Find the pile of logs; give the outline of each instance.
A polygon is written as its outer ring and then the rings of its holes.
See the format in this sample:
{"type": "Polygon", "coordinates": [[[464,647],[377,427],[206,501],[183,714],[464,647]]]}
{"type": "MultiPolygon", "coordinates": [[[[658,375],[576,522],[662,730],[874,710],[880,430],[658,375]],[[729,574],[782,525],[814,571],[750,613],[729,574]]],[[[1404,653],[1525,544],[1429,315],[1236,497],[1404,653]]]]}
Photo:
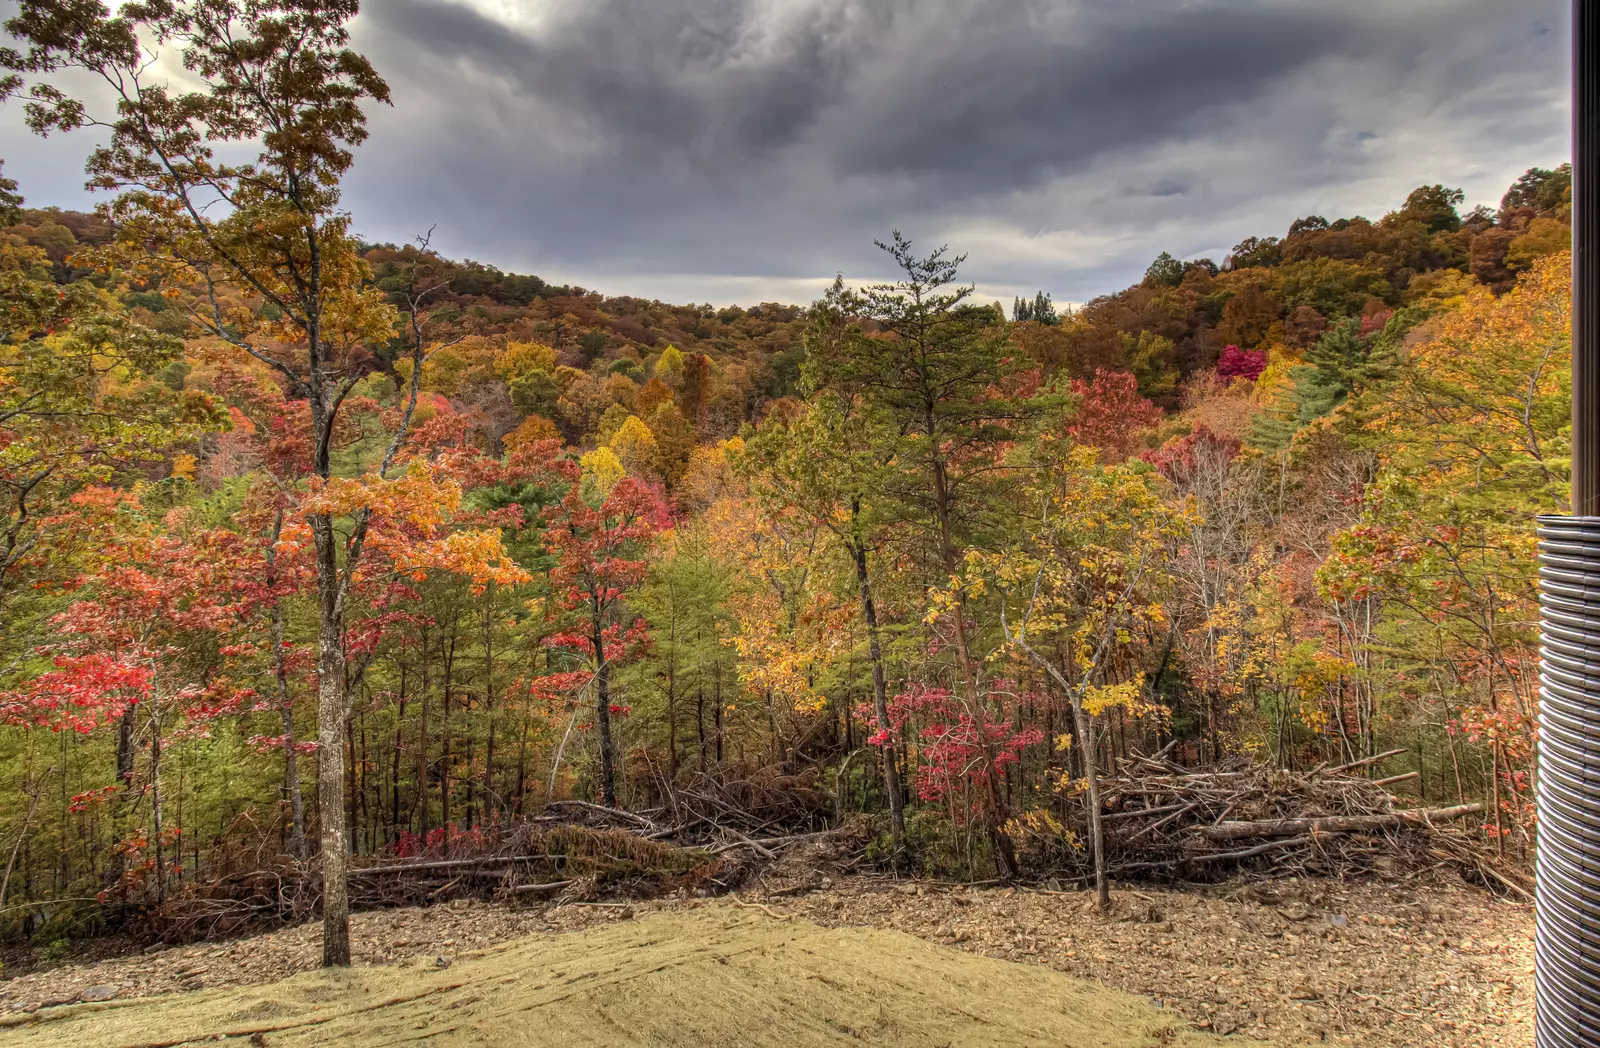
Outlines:
{"type": "MultiPolygon", "coordinates": [[[[543,812],[469,848],[459,844],[448,854],[358,859],[348,875],[351,906],[358,910],[429,904],[454,899],[591,902],[599,898],[646,898],[684,889],[718,893],[737,887],[754,865],[794,845],[832,835],[865,837],[858,821],[843,829],[827,829],[821,796],[807,791],[808,783],[795,782],[796,794],[784,800],[784,783],[757,781],[715,785],[707,781],[680,793],[672,807],[637,813],[578,800],[553,800],[543,812]]],[[[145,930],[168,942],[190,941],[293,923],[310,918],[320,905],[321,879],[315,863],[299,863],[286,856],[243,854],[233,868],[208,882],[195,885],[145,914],[145,930]]]]}
{"type": "Polygon", "coordinates": [[[1520,893],[1526,889],[1519,879],[1480,855],[1467,817],[1481,814],[1483,805],[1472,803],[1418,808],[1391,793],[1391,787],[1418,778],[1415,772],[1371,779],[1360,774],[1403,752],[1397,750],[1338,766],[1297,773],[1238,762],[1207,770],[1188,769],[1159,755],[1120,760],[1114,774],[1101,778],[1108,870],[1114,876],[1157,876],[1165,873],[1190,879],[1212,879],[1241,871],[1272,875],[1346,876],[1374,871],[1399,873],[1444,865],[1475,869],[1482,878],[1520,893]]]}

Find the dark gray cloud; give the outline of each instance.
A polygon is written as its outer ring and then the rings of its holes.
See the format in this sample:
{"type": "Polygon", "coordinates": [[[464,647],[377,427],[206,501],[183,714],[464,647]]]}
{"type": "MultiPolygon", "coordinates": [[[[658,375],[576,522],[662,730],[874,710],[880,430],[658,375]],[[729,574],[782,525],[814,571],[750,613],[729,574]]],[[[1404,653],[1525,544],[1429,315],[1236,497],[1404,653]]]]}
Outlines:
{"type": "Polygon", "coordinates": [[[1471,202],[1490,201],[1526,166],[1560,162],[1566,149],[1566,2],[1543,0],[845,0],[369,0],[356,39],[394,86],[396,107],[378,113],[345,197],[367,235],[398,239],[437,222],[446,251],[599,288],[692,300],[809,299],[836,270],[865,278],[882,272],[870,241],[893,228],[970,253],[969,275],[995,295],[1040,287],[1072,300],[1127,284],[1158,251],[1219,256],[1246,234],[1279,233],[1300,213],[1382,213],[1424,181],[1464,186],[1471,202]]]}

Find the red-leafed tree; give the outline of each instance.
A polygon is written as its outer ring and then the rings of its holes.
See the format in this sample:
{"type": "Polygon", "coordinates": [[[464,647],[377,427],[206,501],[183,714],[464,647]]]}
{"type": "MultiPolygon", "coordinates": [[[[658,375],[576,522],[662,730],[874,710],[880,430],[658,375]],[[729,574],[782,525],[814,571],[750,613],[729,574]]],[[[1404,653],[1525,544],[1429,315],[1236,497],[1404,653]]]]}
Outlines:
{"type": "MultiPolygon", "coordinates": [[[[946,688],[911,682],[888,703],[889,727],[880,726],[867,740],[870,745],[883,746],[913,718],[922,725],[916,791],[921,800],[948,803],[953,816],[963,821],[976,817],[980,797],[1007,766],[1018,764],[1024,749],[1046,741],[1042,729],[1021,725],[1023,701],[1037,701],[1037,696],[1014,697],[1009,691],[996,690],[990,697],[993,708],[1008,715],[975,716],[946,688]]],[[[863,703],[858,714],[870,723],[876,718],[874,709],[863,703]]]]}
{"type": "Polygon", "coordinates": [[[88,733],[115,727],[117,732],[116,787],[126,812],[135,796],[148,796],[151,824],[118,845],[123,858],[152,846],[153,853],[131,867],[119,862],[124,879],[153,875],[155,897],[163,900],[168,874],[167,849],[176,842],[179,828],[166,826],[161,790],[163,747],[177,730],[203,735],[211,721],[239,713],[255,692],[240,681],[247,661],[259,652],[246,638],[254,611],[267,602],[262,550],[243,536],[221,528],[184,536],[181,518],[167,521],[174,534],[154,538],[136,534],[108,552],[97,572],[79,582],[81,597],[54,619],[60,640],[44,653],[53,656],[54,670],[36,676],[21,690],[0,696],[0,713],[9,723],[88,733]],[[148,755],[142,776],[135,765],[140,739],[148,755]]]}
{"type": "Polygon", "coordinates": [[[1229,466],[1242,450],[1242,442],[1236,438],[1218,433],[1202,423],[1190,433],[1170,440],[1160,448],[1142,453],[1141,458],[1152,465],[1182,491],[1188,492],[1200,487],[1219,487],[1225,482],[1229,466]]]}
{"type": "Polygon", "coordinates": [[[572,484],[563,500],[546,511],[547,543],[557,562],[550,575],[552,597],[570,618],[570,628],[547,639],[547,645],[570,653],[579,663],[579,668],[543,677],[536,686],[547,694],[574,694],[593,683],[595,723],[599,743],[602,799],[607,806],[616,806],[616,751],[610,718],[624,709],[613,705],[612,684],[617,667],[641,654],[647,641],[647,622],[627,609],[627,592],[642,582],[647,572],[645,542],[668,523],[665,507],[658,494],[629,476],[621,479],[603,497],[584,488],[575,463],[563,459],[563,469],[572,484]]]}
{"type": "Polygon", "coordinates": [[[1228,383],[1241,379],[1254,383],[1264,371],[1267,363],[1266,354],[1264,350],[1243,350],[1236,345],[1227,345],[1218,360],[1217,371],[1218,377],[1228,383]]]}
{"type": "Polygon", "coordinates": [[[1076,405],[1065,426],[1067,434],[1079,443],[1101,449],[1106,459],[1124,459],[1139,446],[1142,431],[1155,427],[1162,418],[1160,409],[1139,394],[1137,379],[1130,373],[1097,369],[1092,380],[1072,379],[1070,386],[1076,405]]]}

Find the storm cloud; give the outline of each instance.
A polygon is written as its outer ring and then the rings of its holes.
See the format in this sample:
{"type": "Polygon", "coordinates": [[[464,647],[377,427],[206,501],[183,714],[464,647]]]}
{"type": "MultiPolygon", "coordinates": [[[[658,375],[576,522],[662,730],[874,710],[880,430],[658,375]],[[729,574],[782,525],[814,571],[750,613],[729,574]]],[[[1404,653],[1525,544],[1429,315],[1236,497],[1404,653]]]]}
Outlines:
{"type": "Polygon", "coordinates": [[[345,198],[365,236],[398,240],[435,224],[446,252],[611,292],[713,302],[811,299],[837,270],[864,279],[884,273],[871,241],[897,228],[925,245],[947,242],[970,257],[966,274],[994,297],[1042,288],[1073,302],[1128,284],[1159,251],[1218,259],[1247,234],[1281,234],[1299,214],[1382,214],[1416,184],[1445,182],[1488,204],[1527,166],[1559,163],[1567,156],[1568,5],[1560,0],[1059,0],[370,0],[356,25],[356,41],[392,83],[395,106],[377,110],[345,198]]]}

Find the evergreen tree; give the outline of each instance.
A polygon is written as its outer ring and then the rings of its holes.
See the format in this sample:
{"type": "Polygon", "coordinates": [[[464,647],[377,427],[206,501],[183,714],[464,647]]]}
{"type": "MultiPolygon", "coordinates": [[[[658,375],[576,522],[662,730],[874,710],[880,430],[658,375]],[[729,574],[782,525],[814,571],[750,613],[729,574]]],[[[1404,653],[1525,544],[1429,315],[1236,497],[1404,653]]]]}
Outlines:
{"type": "Polygon", "coordinates": [[[1151,287],[1175,287],[1181,283],[1184,273],[1184,265],[1168,252],[1162,252],[1147,270],[1144,279],[1144,285],[1151,287]]]}
{"type": "MultiPolygon", "coordinates": [[[[993,326],[990,310],[969,304],[973,286],[956,284],[962,256],[951,257],[944,246],[920,258],[897,230],[888,244],[879,243],[903,273],[897,282],[868,287],[848,302],[859,319],[871,322],[872,331],[854,325],[808,347],[805,378],[810,391],[832,390],[847,398],[858,398],[904,440],[904,452],[895,459],[901,475],[884,478],[905,522],[921,533],[922,568],[929,583],[938,586],[959,573],[964,551],[981,542],[978,536],[995,525],[1005,497],[995,489],[1004,481],[1003,452],[1054,398],[1017,399],[995,393],[1017,367],[1006,335],[993,326]]],[[[967,712],[981,725],[987,722],[989,707],[982,697],[981,660],[974,654],[973,621],[963,598],[954,602],[949,615],[967,712]]],[[[1007,817],[1005,799],[991,782],[983,813],[992,839],[1008,868],[1015,869],[1015,858],[1002,829],[1007,817]]]]}

